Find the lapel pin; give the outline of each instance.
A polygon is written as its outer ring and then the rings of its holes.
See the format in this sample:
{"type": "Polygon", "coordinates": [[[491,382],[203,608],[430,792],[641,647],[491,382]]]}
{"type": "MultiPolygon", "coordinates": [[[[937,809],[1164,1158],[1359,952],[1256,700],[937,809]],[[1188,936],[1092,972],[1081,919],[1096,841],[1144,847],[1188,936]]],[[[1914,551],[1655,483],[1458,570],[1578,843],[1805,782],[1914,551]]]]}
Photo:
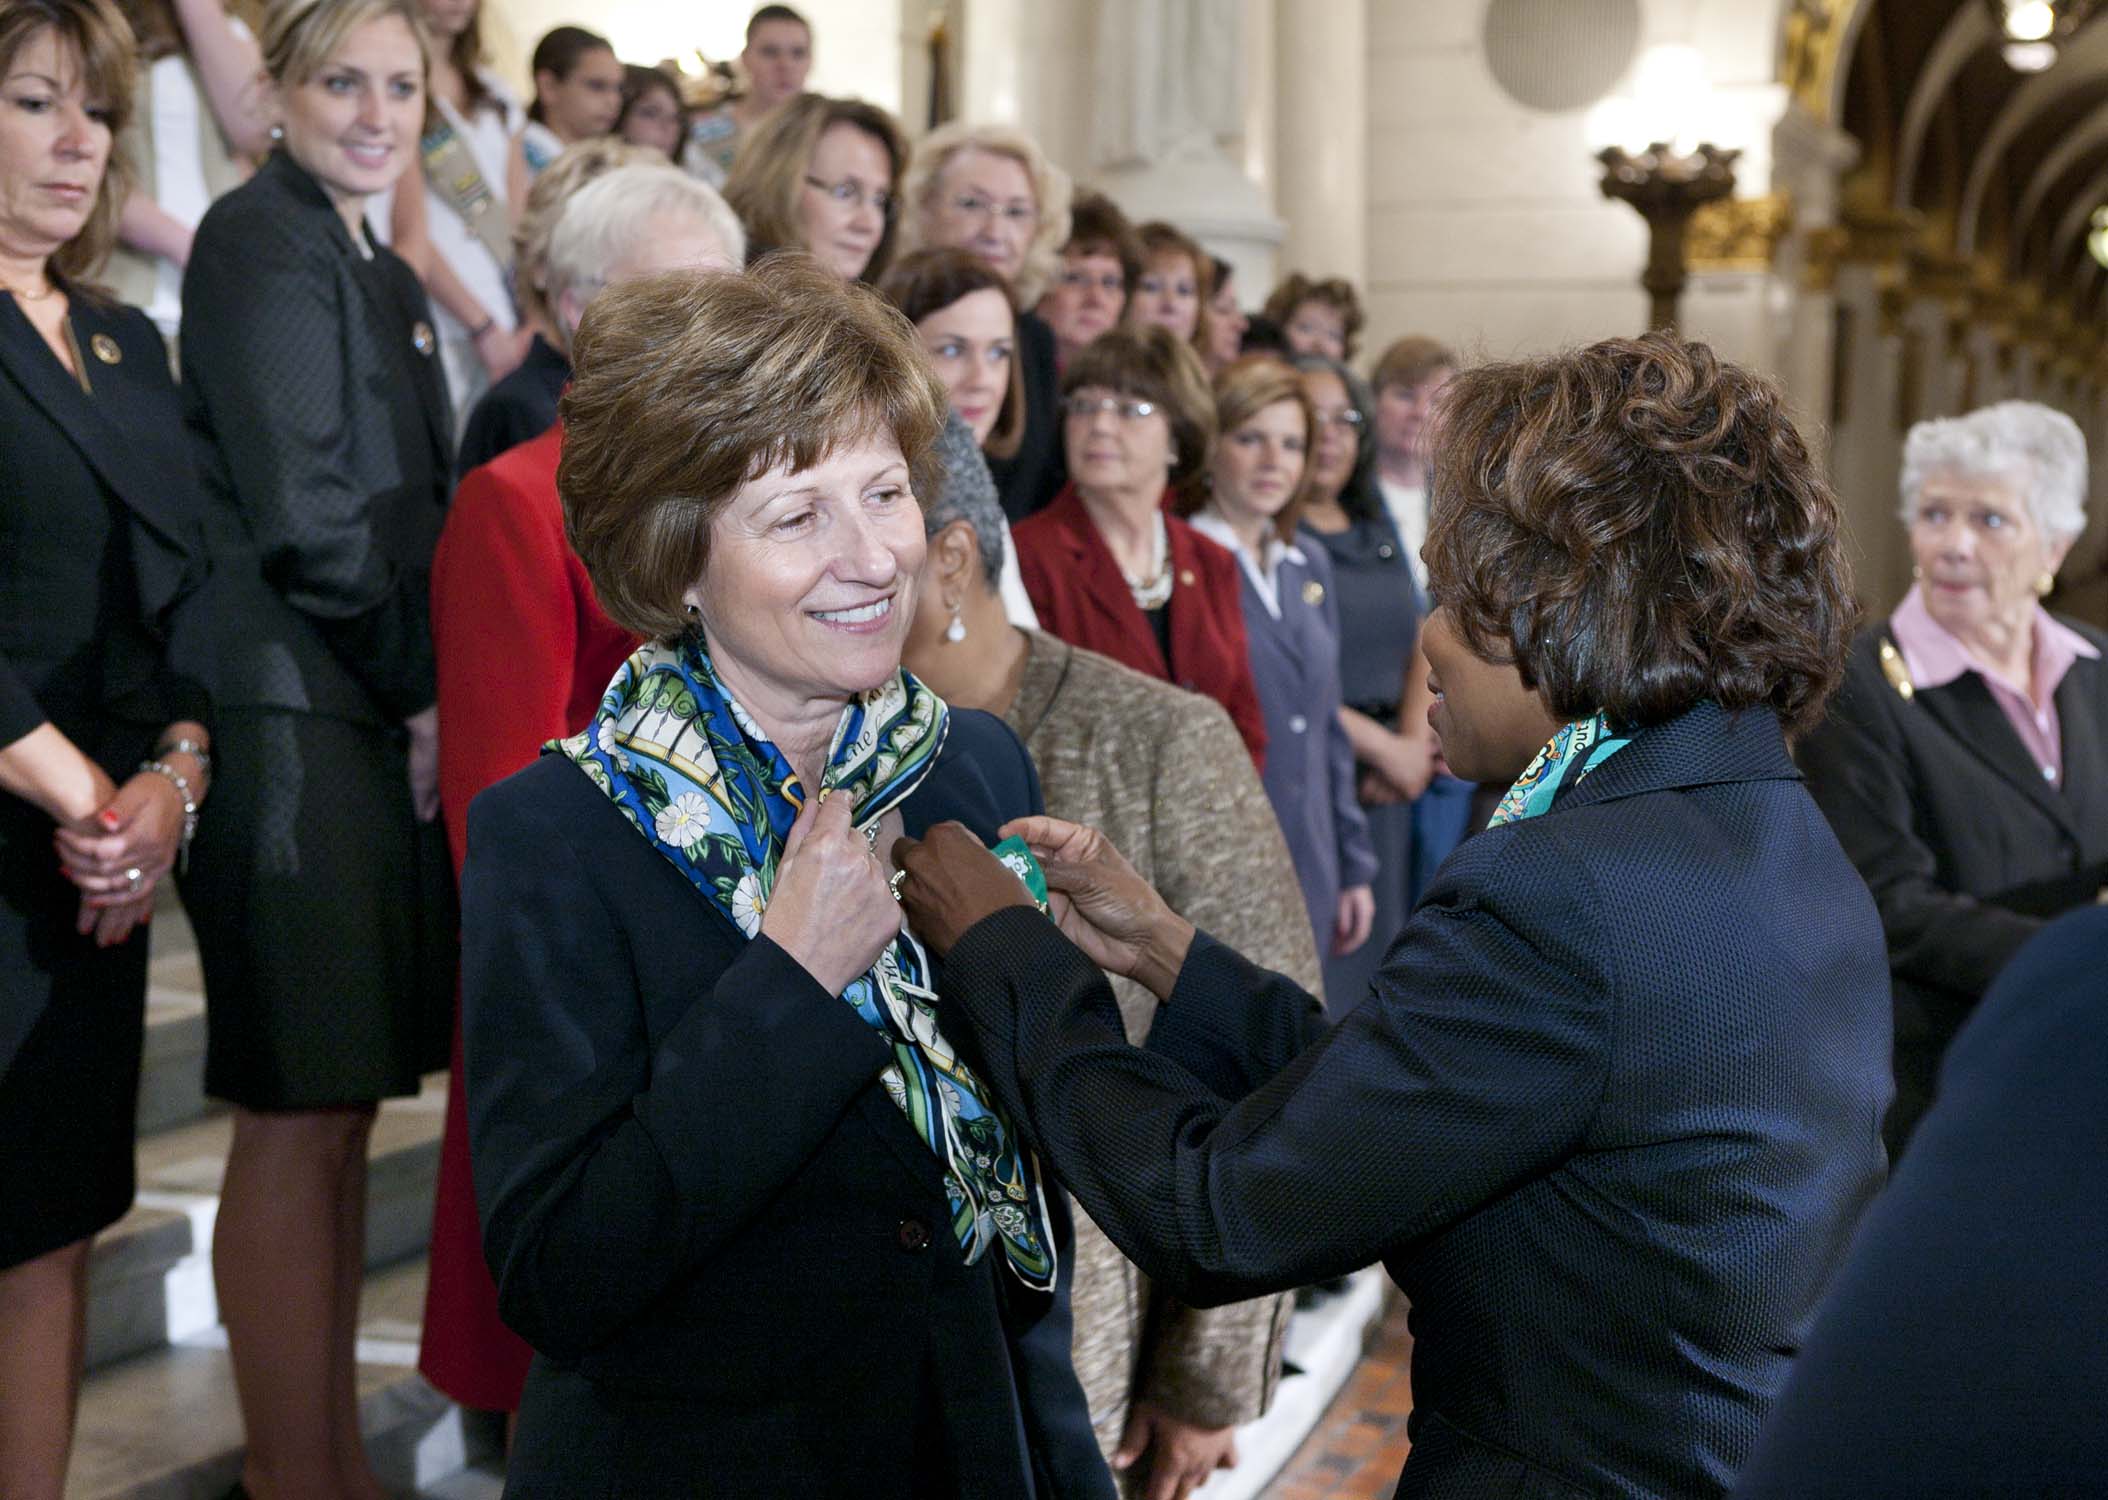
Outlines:
{"type": "Polygon", "coordinates": [[[1881,668],[1886,679],[1902,699],[1909,701],[1914,697],[1915,685],[1907,667],[1896,647],[1889,641],[1884,639],[1880,644],[1878,654],[1881,668]]]}
{"type": "Polygon", "coordinates": [[[432,356],[436,345],[435,334],[430,324],[421,319],[412,324],[411,343],[416,352],[428,358],[432,356]]]}
{"type": "Polygon", "coordinates": [[[1305,582],[1302,588],[1302,599],[1305,604],[1314,607],[1321,604],[1325,596],[1325,590],[1323,584],[1313,579],[1305,582]]]}
{"type": "Polygon", "coordinates": [[[1195,576],[1191,570],[1182,569],[1179,574],[1179,580],[1182,585],[1190,587],[1194,585],[1196,581],[1195,576]]]}
{"type": "Polygon", "coordinates": [[[109,365],[118,365],[122,359],[122,352],[120,347],[112,337],[104,333],[96,333],[91,336],[90,347],[93,354],[102,362],[109,365]]]}

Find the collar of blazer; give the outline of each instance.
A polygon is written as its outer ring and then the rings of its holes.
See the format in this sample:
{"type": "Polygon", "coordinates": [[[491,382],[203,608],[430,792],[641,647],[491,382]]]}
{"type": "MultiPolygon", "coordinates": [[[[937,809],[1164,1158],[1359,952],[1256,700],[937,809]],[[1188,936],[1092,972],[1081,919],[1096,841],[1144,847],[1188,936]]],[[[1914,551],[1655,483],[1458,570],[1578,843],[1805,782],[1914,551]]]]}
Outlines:
{"type": "Polygon", "coordinates": [[[177,422],[178,406],[171,396],[158,414],[150,410],[153,382],[166,380],[167,355],[159,340],[137,337],[143,316],[98,304],[69,286],[69,315],[82,359],[97,351],[87,373],[95,394],[89,395],[64,369],[11,299],[7,299],[0,331],[0,368],[67,438],[135,520],[134,567],[143,607],[156,616],[177,598],[203,549],[196,525],[197,505],[187,470],[173,475],[156,467],[153,457],[174,451],[179,460],[187,454],[180,430],[169,433],[167,444],[142,444],[136,435],[158,419],[177,422]]]}
{"type": "Polygon", "coordinates": [[[1707,700],[1669,721],[1642,730],[1627,747],[1583,780],[1557,802],[1552,812],[1654,792],[1727,783],[1800,780],[1800,774],[1791,760],[1777,716],[1769,708],[1753,708],[1734,714],[1707,700]]]}
{"type": "MultiPolygon", "coordinates": [[[[1145,647],[1157,666],[1157,676],[1169,677],[1169,666],[1111,551],[1088,514],[1079,491],[1071,483],[1045,511],[1068,558],[1067,575],[1083,599],[1119,634],[1130,639],[1137,648],[1145,647]]],[[[1179,616],[1181,586],[1190,582],[1192,560],[1184,555],[1182,529],[1167,520],[1167,559],[1176,576],[1167,606],[1175,633],[1179,616]]]]}
{"type": "MultiPolygon", "coordinates": [[[[354,241],[352,232],[322,186],[280,146],[268,155],[256,175],[324,226],[317,231],[338,255],[349,261],[364,260],[364,253],[354,241]]],[[[446,390],[438,369],[437,338],[413,365],[423,377],[413,382],[440,474],[451,475],[455,465],[446,390]]],[[[350,278],[389,337],[412,335],[403,323],[429,322],[429,309],[398,305],[384,295],[375,276],[352,274],[350,278]]],[[[393,254],[387,247],[371,243],[370,234],[366,236],[379,270],[394,272],[393,254]]],[[[415,280],[404,264],[399,279],[415,280]]]]}
{"type": "Polygon", "coordinates": [[[1941,686],[1916,689],[1901,711],[1918,708],[1986,767],[2075,836],[2083,832],[2082,806],[2102,789],[2078,784],[2075,778],[2090,779],[2108,745],[2108,726],[2102,723],[2105,701],[2101,659],[2080,658],[2067,670],[2055,694],[2066,772],[2064,789],[2051,786],[1980,675],[1972,670],[1941,686]]]}

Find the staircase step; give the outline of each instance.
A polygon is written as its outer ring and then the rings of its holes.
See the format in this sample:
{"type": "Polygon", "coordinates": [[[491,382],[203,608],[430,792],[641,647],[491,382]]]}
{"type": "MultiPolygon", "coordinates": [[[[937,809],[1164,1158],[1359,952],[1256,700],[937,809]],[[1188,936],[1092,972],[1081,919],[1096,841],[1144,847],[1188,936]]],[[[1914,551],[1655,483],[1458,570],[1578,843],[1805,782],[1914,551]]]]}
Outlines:
{"type": "MultiPolygon", "coordinates": [[[[239,1477],[244,1435],[222,1329],[90,1374],[84,1388],[66,1500],[217,1500],[239,1477]]],[[[495,1458],[503,1433],[497,1425],[467,1418],[419,1375],[412,1364],[424,1294],[425,1264],[421,1256],[369,1275],[362,1297],[358,1378],[362,1431],[382,1484],[400,1492],[450,1485],[447,1494],[478,1495],[463,1471],[495,1458]]]]}
{"type": "Polygon", "coordinates": [[[204,1003],[201,993],[157,984],[150,985],[135,1132],[142,1138],[201,1119],[212,1108],[203,1091],[206,1027],[204,1003]]]}
{"type": "MultiPolygon", "coordinates": [[[[219,1321],[210,1265],[210,1249],[233,1118],[222,1112],[141,1139],[137,1153],[139,1193],[133,1212],[99,1238],[91,1275],[88,1364],[93,1369],[170,1340],[182,1341],[211,1329],[219,1321]]],[[[423,1253],[428,1240],[444,1116],[446,1074],[434,1073],[416,1097],[383,1102],[369,1146],[366,1263],[371,1268],[423,1253]]]]}
{"type": "Polygon", "coordinates": [[[183,1212],[141,1204],[98,1237],[91,1253],[86,1357],[89,1368],[99,1367],[165,1344],[169,1338],[166,1284],[170,1272],[195,1250],[193,1221],[183,1212]]]}

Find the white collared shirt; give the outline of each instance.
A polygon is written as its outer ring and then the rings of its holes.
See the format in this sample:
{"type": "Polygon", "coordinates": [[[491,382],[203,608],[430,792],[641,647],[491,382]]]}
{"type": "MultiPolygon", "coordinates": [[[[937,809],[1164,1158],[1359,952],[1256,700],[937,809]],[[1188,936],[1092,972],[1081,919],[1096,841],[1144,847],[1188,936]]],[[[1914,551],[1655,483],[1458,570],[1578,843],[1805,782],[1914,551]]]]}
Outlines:
{"type": "Polygon", "coordinates": [[[1255,560],[1238,539],[1234,531],[1217,510],[1211,506],[1188,518],[1194,529],[1231,551],[1271,617],[1277,621],[1282,618],[1279,594],[1279,569],[1285,560],[1307,568],[1307,558],[1295,544],[1282,541],[1270,528],[1262,535],[1261,559],[1255,560]]]}

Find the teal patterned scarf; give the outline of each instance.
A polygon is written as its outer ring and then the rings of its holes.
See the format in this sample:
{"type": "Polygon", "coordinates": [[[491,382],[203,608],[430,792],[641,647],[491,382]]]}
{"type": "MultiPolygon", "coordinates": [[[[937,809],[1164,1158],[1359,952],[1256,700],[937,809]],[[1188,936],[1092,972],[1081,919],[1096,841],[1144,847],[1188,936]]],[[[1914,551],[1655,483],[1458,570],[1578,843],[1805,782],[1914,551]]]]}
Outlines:
{"type": "MultiPolygon", "coordinates": [[[[672,647],[647,643],[617,671],[593,720],[580,735],[551,744],[579,766],[649,840],[750,940],[759,931],[791,827],[805,792],[781,754],[723,686],[699,640],[691,637],[672,647]]],[[[881,1076],[888,1093],[943,1166],[952,1226],[970,1265],[998,1242],[1018,1279],[1042,1291],[1054,1285],[1056,1266],[1038,1168],[979,1081],[938,1030],[928,958],[904,925],[899,937],[841,997],[893,1045],[894,1059],[881,1076]]],[[[846,704],[823,775],[822,789],[851,796],[855,826],[868,830],[909,795],[934,765],[947,731],[947,706],[909,673],[903,672],[846,704]]]]}
{"type": "Polygon", "coordinates": [[[1560,791],[1579,782],[1631,741],[1632,736],[1615,734],[1605,716],[1600,713],[1561,727],[1502,798],[1487,826],[1495,827],[1541,815],[1549,810],[1560,791]]]}

